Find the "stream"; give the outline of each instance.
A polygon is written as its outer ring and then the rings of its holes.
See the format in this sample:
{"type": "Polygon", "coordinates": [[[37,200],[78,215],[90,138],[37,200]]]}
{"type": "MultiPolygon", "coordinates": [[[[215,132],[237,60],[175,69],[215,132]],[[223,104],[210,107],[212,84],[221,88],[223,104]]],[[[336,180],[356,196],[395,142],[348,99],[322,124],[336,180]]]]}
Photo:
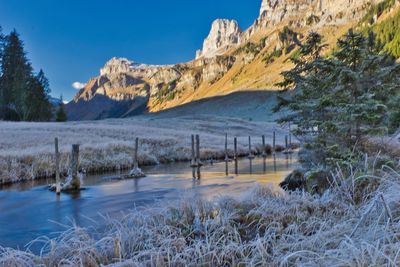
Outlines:
{"type": "MultiPolygon", "coordinates": [[[[94,225],[101,227],[102,216],[106,215],[115,218],[130,210],[137,208],[141,212],[145,212],[145,208],[166,203],[177,200],[183,197],[197,197],[207,200],[211,200],[222,195],[239,196],[256,185],[270,183],[278,185],[288,173],[297,167],[297,154],[289,155],[277,154],[275,160],[271,155],[265,160],[258,157],[253,160],[251,166],[248,159],[239,160],[238,175],[234,174],[234,162],[229,162],[229,175],[225,174],[225,162],[216,163],[212,165],[208,164],[201,168],[201,180],[192,180],[192,171],[187,162],[181,162],[141,168],[148,176],[140,179],[118,180],[106,179],[123,173],[118,172],[99,175],[89,175],[84,177],[84,190],[77,194],[67,194],[63,193],[59,196],[47,189],[47,184],[55,182],[51,180],[42,180],[26,182],[0,187],[0,246],[25,249],[28,242],[42,236],[55,237],[73,223],[83,227],[89,227],[94,225]]],[[[36,253],[41,245],[37,244],[29,248],[36,253]]]]}

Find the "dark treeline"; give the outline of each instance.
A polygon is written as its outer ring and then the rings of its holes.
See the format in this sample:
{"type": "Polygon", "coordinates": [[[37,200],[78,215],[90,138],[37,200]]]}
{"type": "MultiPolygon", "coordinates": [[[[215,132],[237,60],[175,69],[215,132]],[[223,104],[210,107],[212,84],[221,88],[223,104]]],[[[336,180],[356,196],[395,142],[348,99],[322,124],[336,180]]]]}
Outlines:
{"type": "Polygon", "coordinates": [[[34,71],[31,64],[28,59],[24,50],[24,45],[18,33],[14,30],[8,35],[4,35],[0,26],[0,120],[19,121],[50,121],[53,117],[53,108],[50,102],[50,92],[49,83],[42,70],[36,73],[34,71]]]}

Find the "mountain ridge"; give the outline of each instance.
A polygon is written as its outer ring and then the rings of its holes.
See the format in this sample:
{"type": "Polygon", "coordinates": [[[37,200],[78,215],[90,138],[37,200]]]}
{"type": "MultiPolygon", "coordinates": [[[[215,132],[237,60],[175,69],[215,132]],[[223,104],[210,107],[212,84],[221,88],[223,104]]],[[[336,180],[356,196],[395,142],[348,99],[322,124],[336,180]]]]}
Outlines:
{"type": "MultiPolygon", "coordinates": [[[[222,95],[243,90],[277,90],[274,84],[280,80],[280,72],[291,68],[287,58],[295,52],[302,39],[311,30],[319,31],[327,36],[325,41],[330,45],[334,45],[337,39],[351,27],[355,26],[372,6],[385,0],[302,0],[298,1],[290,0],[263,0],[261,4],[260,15],[248,29],[242,31],[239,24],[235,20],[219,19],[213,22],[210,32],[196,56],[192,61],[173,65],[150,65],[142,64],[123,58],[112,58],[100,71],[100,76],[96,77],[89,81],[85,88],[79,91],[72,102],[67,105],[67,112],[71,113],[76,105],[84,106],[84,102],[90,102],[97,94],[115,101],[118,106],[118,101],[131,102],[130,109],[134,106],[140,106],[142,111],[142,102],[146,101],[146,111],[154,112],[170,108],[207,97],[222,95]]],[[[74,115],[73,119],[79,120],[79,116],[74,115]]],[[[99,116],[92,116],[96,120],[99,116]]]]}

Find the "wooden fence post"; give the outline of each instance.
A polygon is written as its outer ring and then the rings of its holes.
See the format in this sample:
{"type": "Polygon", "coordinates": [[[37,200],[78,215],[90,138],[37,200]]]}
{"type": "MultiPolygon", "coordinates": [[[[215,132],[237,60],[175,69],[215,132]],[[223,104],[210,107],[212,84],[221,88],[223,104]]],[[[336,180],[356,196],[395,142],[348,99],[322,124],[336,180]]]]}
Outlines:
{"type": "Polygon", "coordinates": [[[289,152],[288,147],[288,137],[286,134],[285,139],[285,152],[288,153],[289,152]]]}
{"type": "Polygon", "coordinates": [[[138,151],[139,143],[139,139],[137,136],[135,139],[134,159],[134,169],[138,169],[139,168],[138,157],[138,151]]]}
{"type": "Polygon", "coordinates": [[[237,137],[234,137],[234,153],[235,169],[235,174],[238,174],[238,159],[237,144],[237,137]]]}
{"type": "Polygon", "coordinates": [[[194,180],[196,177],[196,169],[195,171],[196,164],[196,160],[195,143],[195,136],[193,135],[191,135],[191,146],[192,158],[191,162],[192,172],[192,176],[194,180]]]}
{"type": "Polygon", "coordinates": [[[266,158],[267,154],[266,156],[266,146],[265,139],[265,135],[263,135],[262,138],[262,157],[265,158],[266,158]]]}
{"type": "Polygon", "coordinates": [[[81,185],[79,175],[78,177],[79,163],[79,146],[78,144],[74,144],[73,146],[72,144],[72,149],[71,168],[71,172],[72,178],[71,183],[70,185],[72,190],[79,190],[81,185]]]}
{"type": "Polygon", "coordinates": [[[199,179],[201,178],[201,174],[200,169],[202,164],[200,158],[200,139],[199,135],[196,135],[196,153],[197,163],[196,161],[197,167],[197,178],[199,179]]]}
{"type": "Polygon", "coordinates": [[[272,147],[273,151],[273,155],[277,154],[276,153],[276,133],[277,132],[273,131],[273,149],[272,147]]]}
{"type": "Polygon", "coordinates": [[[56,177],[56,193],[59,194],[60,194],[61,190],[60,177],[60,160],[59,147],[58,138],[55,138],[55,165],[56,171],[55,169],[56,177]]]}
{"type": "Polygon", "coordinates": [[[255,157],[252,153],[251,138],[251,136],[249,136],[248,141],[249,145],[248,143],[249,147],[249,157],[248,155],[249,160],[250,174],[252,174],[252,161],[255,157]]]}

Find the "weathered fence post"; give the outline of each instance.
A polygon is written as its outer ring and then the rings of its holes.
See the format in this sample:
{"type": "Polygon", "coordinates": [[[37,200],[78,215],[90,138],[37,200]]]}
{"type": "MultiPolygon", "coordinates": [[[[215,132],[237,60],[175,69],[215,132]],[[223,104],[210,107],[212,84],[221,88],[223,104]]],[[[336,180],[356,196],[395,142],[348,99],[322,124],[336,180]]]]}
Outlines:
{"type": "Polygon", "coordinates": [[[191,135],[191,147],[192,157],[191,162],[192,172],[192,176],[194,180],[196,177],[196,169],[195,171],[196,164],[196,160],[195,143],[195,136],[193,135],[191,135]]]}
{"type": "Polygon", "coordinates": [[[226,132],[225,137],[225,172],[227,176],[229,174],[228,161],[229,163],[228,150],[228,135],[226,132]]]}
{"type": "Polygon", "coordinates": [[[273,151],[273,155],[277,154],[276,153],[276,133],[277,132],[273,131],[273,145],[272,149],[273,151]]]}
{"type": "Polygon", "coordinates": [[[200,139],[199,135],[196,135],[196,153],[197,163],[196,161],[197,169],[197,178],[200,179],[201,177],[201,173],[200,169],[202,165],[200,158],[200,139]]]}
{"type": "Polygon", "coordinates": [[[235,174],[238,174],[238,159],[237,144],[237,137],[234,137],[234,154],[235,170],[235,174]]]}
{"type": "Polygon", "coordinates": [[[55,138],[55,165],[56,183],[56,193],[59,194],[60,194],[61,190],[60,177],[60,160],[59,147],[58,138],[55,138]]]}
{"type": "Polygon", "coordinates": [[[262,135],[262,149],[263,165],[263,171],[265,174],[266,170],[266,159],[267,157],[266,148],[265,135],[262,135]]]}
{"type": "Polygon", "coordinates": [[[263,135],[262,138],[262,157],[265,159],[267,155],[266,154],[266,146],[265,139],[265,135],[263,135]]]}
{"type": "Polygon", "coordinates": [[[288,137],[289,136],[285,135],[285,152],[288,153],[289,153],[288,144],[288,137]]]}
{"type": "Polygon", "coordinates": [[[134,159],[134,169],[138,169],[139,168],[138,157],[138,153],[139,139],[137,136],[135,139],[134,159]]]}
{"type": "Polygon", "coordinates": [[[138,156],[139,144],[139,139],[137,136],[135,139],[134,153],[133,164],[134,165],[133,168],[128,175],[124,176],[126,178],[140,178],[145,177],[145,175],[139,167],[139,160],[138,156]]]}
{"type": "Polygon", "coordinates": [[[78,175],[79,165],[79,146],[78,144],[74,144],[73,146],[72,144],[72,150],[71,167],[71,171],[72,181],[71,179],[70,189],[75,190],[79,190],[81,185],[80,179],[78,175]]]}
{"type": "Polygon", "coordinates": [[[252,161],[255,157],[252,153],[251,138],[251,136],[249,136],[248,141],[249,145],[248,143],[249,147],[249,157],[248,155],[250,166],[249,166],[250,168],[250,174],[252,174],[252,161]]]}

